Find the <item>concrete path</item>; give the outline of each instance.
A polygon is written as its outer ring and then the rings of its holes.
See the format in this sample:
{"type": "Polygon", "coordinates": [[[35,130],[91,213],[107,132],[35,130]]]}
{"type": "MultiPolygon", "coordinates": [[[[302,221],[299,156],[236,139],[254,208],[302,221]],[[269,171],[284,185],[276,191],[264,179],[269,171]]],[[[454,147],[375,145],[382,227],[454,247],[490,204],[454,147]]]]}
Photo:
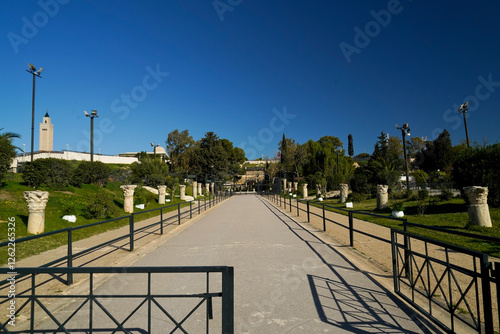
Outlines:
{"type": "MultiPolygon", "coordinates": [[[[340,246],[333,245],[321,232],[307,229],[311,226],[296,222],[261,197],[248,195],[233,197],[134,263],[133,266],[202,266],[225,265],[234,267],[235,277],[235,333],[434,333],[439,331],[396,299],[392,293],[373,280],[343,255],[340,246]]],[[[171,274],[152,279],[152,293],[186,293],[197,289],[203,291],[206,283],[205,276],[197,274],[183,275],[171,274]]],[[[146,293],[144,277],[116,275],[97,289],[96,294],[125,293],[146,293]]],[[[163,305],[179,322],[193,305],[192,301],[176,300],[163,305]]],[[[205,333],[205,310],[203,305],[200,315],[193,315],[183,326],[188,333],[205,333]]],[[[156,312],[153,319],[153,333],[167,333],[172,329],[172,322],[165,316],[156,312]]],[[[210,320],[210,333],[220,333],[220,298],[214,298],[214,320],[210,320]]],[[[124,316],[138,304],[115,300],[105,307],[123,312],[124,316]]],[[[130,319],[130,325],[138,329],[133,333],[145,333],[143,318],[148,310],[140,310],[138,320],[130,319]]],[[[211,288],[220,289],[220,280],[216,278],[210,281],[211,288]]],[[[94,323],[98,325],[101,320],[97,316],[94,323]]],[[[70,312],[73,307],[67,307],[66,312],[70,312]]]]}

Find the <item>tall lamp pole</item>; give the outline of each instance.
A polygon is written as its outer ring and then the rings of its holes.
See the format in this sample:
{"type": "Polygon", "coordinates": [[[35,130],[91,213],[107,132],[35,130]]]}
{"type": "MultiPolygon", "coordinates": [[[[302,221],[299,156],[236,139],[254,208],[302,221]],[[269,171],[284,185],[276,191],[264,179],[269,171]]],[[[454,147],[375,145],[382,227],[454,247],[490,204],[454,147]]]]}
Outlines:
{"type": "Polygon", "coordinates": [[[466,113],[469,109],[469,101],[468,101],[458,107],[460,108],[458,110],[459,113],[463,114],[465,129],[466,135],[466,139],[467,147],[470,147],[469,137],[468,133],[468,129],[466,119],[466,113]]]}
{"type": "Polygon", "coordinates": [[[33,80],[32,101],[32,114],[31,135],[31,162],[33,162],[34,142],[34,123],[35,103],[35,81],[36,77],[42,78],[41,77],[40,75],[44,68],[42,67],[37,71],[35,66],[33,64],[29,63],[28,62],[29,68],[27,72],[32,74],[33,76],[33,80]]]}
{"type": "Polygon", "coordinates": [[[409,180],[408,163],[406,149],[406,141],[405,137],[410,135],[410,129],[407,122],[401,127],[399,127],[396,123],[395,125],[397,129],[402,131],[403,146],[404,156],[405,165],[406,181],[407,190],[409,193],[410,189],[409,180]]]}
{"type": "Polygon", "coordinates": [[[91,160],[89,161],[93,162],[93,122],[95,117],[98,117],[97,112],[97,110],[92,110],[90,115],[89,113],[88,115],[87,111],[84,111],[85,115],[90,118],[91,129],[90,140],[90,151],[91,157],[90,155],[91,160]]]}

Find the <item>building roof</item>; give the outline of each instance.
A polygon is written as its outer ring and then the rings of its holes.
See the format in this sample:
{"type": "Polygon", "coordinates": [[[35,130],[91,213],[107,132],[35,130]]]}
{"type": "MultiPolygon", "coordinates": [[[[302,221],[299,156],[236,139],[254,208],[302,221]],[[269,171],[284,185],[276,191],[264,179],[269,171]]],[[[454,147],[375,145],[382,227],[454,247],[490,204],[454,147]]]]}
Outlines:
{"type": "Polygon", "coordinates": [[[50,117],[48,113],[48,111],[47,111],[44,117],[50,117]]]}

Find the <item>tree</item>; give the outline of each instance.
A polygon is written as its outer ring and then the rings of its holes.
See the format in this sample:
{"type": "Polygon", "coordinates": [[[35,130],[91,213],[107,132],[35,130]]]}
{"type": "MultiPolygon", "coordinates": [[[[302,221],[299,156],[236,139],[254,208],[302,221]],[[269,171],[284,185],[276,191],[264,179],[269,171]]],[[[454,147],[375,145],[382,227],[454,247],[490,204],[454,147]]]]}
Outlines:
{"type": "MultiPolygon", "coordinates": [[[[11,144],[14,138],[20,138],[20,135],[11,132],[8,132],[0,134],[0,183],[4,179],[9,171],[12,161],[16,156],[16,149],[19,149],[11,144]]],[[[2,128],[0,131],[4,130],[2,128]]]]}
{"type": "Polygon", "coordinates": [[[189,157],[185,154],[195,142],[192,136],[190,136],[188,130],[184,130],[181,132],[177,129],[168,134],[168,137],[166,141],[167,151],[170,157],[173,166],[176,171],[181,172],[187,170],[189,167],[189,157]]]}
{"type": "Polygon", "coordinates": [[[352,158],[354,156],[353,139],[352,134],[349,134],[348,137],[348,155],[352,158]]]}
{"type": "Polygon", "coordinates": [[[74,171],[72,179],[72,184],[79,187],[83,184],[95,184],[102,187],[106,185],[109,180],[111,173],[111,168],[107,165],[99,161],[81,161],[78,165],[74,171]]]}
{"type": "Polygon", "coordinates": [[[134,183],[141,183],[148,186],[155,187],[166,184],[167,178],[169,172],[169,168],[167,164],[158,158],[153,158],[146,154],[140,154],[139,162],[135,162],[131,165],[132,177],[131,181],[134,183]]]}
{"type": "Polygon", "coordinates": [[[451,170],[455,157],[449,132],[445,128],[433,142],[426,142],[426,148],[421,151],[417,156],[414,165],[418,166],[427,173],[439,170],[447,171],[448,172],[451,170]]]}

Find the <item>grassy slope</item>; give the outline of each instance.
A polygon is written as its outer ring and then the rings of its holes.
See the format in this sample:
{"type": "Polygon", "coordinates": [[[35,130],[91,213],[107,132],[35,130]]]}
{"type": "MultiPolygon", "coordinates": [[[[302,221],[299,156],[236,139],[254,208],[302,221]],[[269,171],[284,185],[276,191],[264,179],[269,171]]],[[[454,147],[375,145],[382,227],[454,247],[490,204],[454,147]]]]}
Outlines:
{"type": "MultiPolygon", "coordinates": [[[[45,212],[45,232],[71,227],[84,225],[104,220],[102,219],[85,219],[82,214],[88,201],[99,187],[92,185],[84,185],[80,188],[68,187],[62,191],[49,190],[49,198],[45,212]],[[78,220],[73,224],[62,219],[62,216],[69,214],[76,215],[78,220]]],[[[27,231],[28,213],[27,203],[23,196],[23,191],[31,191],[32,189],[17,182],[6,182],[0,189],[0,241],[7,241],[7,221],[9,217],[15,217],[16,225],[16,240],[28,235],[27,231]]],[[[23,258],[54,248],[67,243],[67,233],[58,234],[16,245],[16,260],[18,261],[23,258]]],[[[73,241],[79,240],[128,224],[128,219],[123,219],[118,221],[76,231],[73,234],[73,241]]],[[[123,210],[123,194],[117,183],[109,183],[105,189],[113,194],[115,202],[119,209],[115,217],[128,216],[123,210]]],[[[137,215],[134,220],[138,221],[159,215],[159,211],[137,215]]],[[[6,263],[7,255],[7,250],[5,246],[0,251],[0,263],[6,263]]],[[[145,210],[164,207],[155,201],[148,205],[145,210]]],[[[167,204],[175,204],[181,201],[177,198],[167,204]]],[[[177,210],[175,206],[168,210],[177,210]]],[[[137,208],[134,213],[141,212],[137,208]]]]}

